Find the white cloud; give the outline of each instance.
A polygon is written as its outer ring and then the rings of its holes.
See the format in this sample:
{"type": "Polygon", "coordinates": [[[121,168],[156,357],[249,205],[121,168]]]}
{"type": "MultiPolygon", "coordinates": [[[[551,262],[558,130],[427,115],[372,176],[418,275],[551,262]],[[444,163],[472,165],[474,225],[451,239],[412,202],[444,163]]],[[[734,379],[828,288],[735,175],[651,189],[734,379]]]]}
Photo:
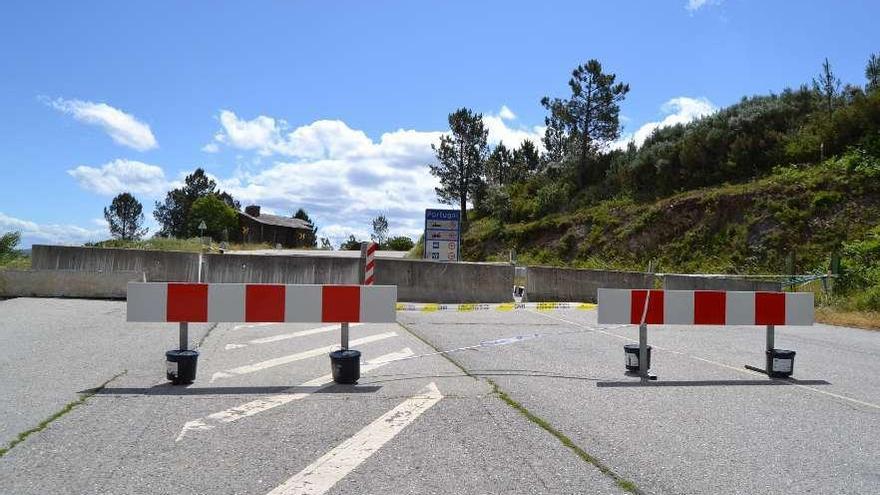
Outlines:
{"type": "Polygon", "coordinates": [[[53,100],[43,99],[47,104],[56,109],[72,116],[77,120],[89,124],[101,126],[117,144],[129,147],[139,151],[146,151],[159,146],[149,126],[138,120],[132,115],[104,103],[96,103],[78,100],[68,100],[61,98],[53,100]]]}
{"type": "Polygon", "coordinates": [[[502,142],[509,148],[517,148],[525,140],[529,140],[540,149],[542,149],[542,138],[545,130],[545,126],[536,126],[528,127],[514,124],[513,122],[517,119],[516,115],[506,106],[502,106],[498,114],[494,114],[488,113],[483,115],[483,121],[489,132],[488,139],[490,143],[496,144],[502,142]]]}
{"type": "Polygon", "coordinates": [[[686,7],[687,10],[693,12],[705,6],[717,5],[721,3],[722,0],[688,0],[686,7]]]}
{"type": "Polygon", "coordinates": [[[217,143],[213,142],[211,142],[202,147],[201,150],[202,151],[206,153],[216,153],[219,151],[219,147],[217,143]]]}
{"type": "Polygon", "coordinates": [[[516,115],[505,105],[502,105],[501,109],[498,114],[502,119],[507,120],[512,120],[516,119],[516,115]]]}
{"type": "Polygon", "coordinates": [[[709,115],[717,111],[717,107],[706,98],[692,98],[683,96],[670,99],[661,106],[661,112],[666,115],[661,121],[644,123],[637,131],[622,136],[619,140],[612,144],[611,148],[624,149],[631,141],[640,147],[655,129],[681,124],[685,124],[704,116],[709,115]]]}
{"type": "MultiPolygon", "coordinates": [[[[390,231],[397,235],[408,235],[417,239],[423,228],[425,208],[455,208],[438,204],[434,189],[439,183],[430,173],[427,165],[436,159],[430,145],[438,143],[443,131],[398,130],[384,133],[376,140],[338,120],[320,120],[293,129],[284,120],[262,115],[250,120],[241,119],[232,111],[222,110],[220,116],[221,129],[216,133],[213,144],[251,151],[262,157],[281,157],[261,167],[250,164],[239,168],[232,177],[216,179],[220,188],[229,192],[244,204],[259,204],[268,212],[290,216],[297,208],[304,207],[320,227],[318,236],[330,238],[335,246],[353,233],[360,239],[368,239],[370,218],[384,212],[391,222],[390,231]]],[[[504,105],[497,114],[483,114],[491,143],[502,141],[510,147],[518,146],[523,139],[530,139],[539,146],[544,127],[529,128],[515,124],[516,114],[504,105]]],[[[250,161],[245,157],[238,157],[239,162],[250,161]]]]}
{"type": "Polygon", "coordinates": [[[108,196],[113,196],[122,192],[141,193],[153,197],[158,197],[168,189],[169,184],[161,167],[133,160],[116,159],[98,168],[82,165],[67,171],[69,175],[75,178],[82,188],[95,193],[108,196]]]}
{"type": "Polygon", "coordinates": [[[34,244],[62,244],[69,245],[80,244],[90,241],[100,241],[108,238],[110,234],[105,224],[100,228],[85,228],[73,225],[41,224],[12,217],[0,212],[0,232],[17,231],[22,233],[21,247],[27,248],[34,244]]]}

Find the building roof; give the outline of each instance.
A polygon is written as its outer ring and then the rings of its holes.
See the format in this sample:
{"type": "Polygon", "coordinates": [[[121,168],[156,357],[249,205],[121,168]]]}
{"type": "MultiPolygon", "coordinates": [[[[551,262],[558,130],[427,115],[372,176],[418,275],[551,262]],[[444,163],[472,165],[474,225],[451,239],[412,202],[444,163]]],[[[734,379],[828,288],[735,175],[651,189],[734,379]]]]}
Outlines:
{"type": "Polygon", "coordinates": [[[240,210],[239,214],[251,219],[262,224],[285,227],[296,229],[311,230],[312,226],[306,221],[296,218],[273,215],[262,213],[258,216],[252,216],[240,210]]]}

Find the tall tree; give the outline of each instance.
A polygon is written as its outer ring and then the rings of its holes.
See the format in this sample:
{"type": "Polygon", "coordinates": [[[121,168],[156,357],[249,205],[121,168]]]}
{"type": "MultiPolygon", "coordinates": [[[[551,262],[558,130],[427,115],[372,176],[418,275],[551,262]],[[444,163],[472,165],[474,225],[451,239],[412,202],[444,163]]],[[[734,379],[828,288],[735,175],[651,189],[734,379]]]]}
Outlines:
{"type": "Polygon", "coordinates": [[[129,192],[124,192],[119,194],[114,198],[109,206],[103,209],[104,217],[108,224],[111,235],[115,238],[125,240],[136,240],[141,238],[149,229],[142,227],[144,219],[142,204],[133,196],[129,192]]]}
{"type": "Polygon", "coordinates": [[[871,54],[865,69],[865,75],[867,79],[867,90],[868,92],[880,89],[880,57],[876,54],[871,54]]]}
{"type": "Polygon", "coordinates": [[[17,231],[12,231],[0,235],[0,261],[7,259],[15,258],[18,254],[18,252],[16,248],[21,239],[21,233],[17,231]]]}
{"type": "MultiPolygon", "coordinates": [[[[545,132],[542,140],[545,150],[542,156],[542,160],[545,164],[554,163],[562,163],[569,150],[569,137],[566,133],[566,129],[561,116],[565,113],[565,109],[563,105],[556,105],[545,119],[545,132]]],[[[546,107],[551,104],[548,97],[544,97],[540,102],[546,107]]]]}
{"type": "Polygon", "coordinates": [[[484,125],[481,114],[478,114],[467,108],[461,108],[447,116],[451,133],[441,136],[439,146],[432,145],[438,163],[430,165],[430,172],[440,179],[440,187],[435,189],[440,201],[446,204],[458,204],[460,208],[462,226],[466,225],[466,211],[468,198],[477,197],[484,188],[483,172],[488,151],[488,130],[484,125]]]}
{"type": "Polygon", "coordinates": [[[238,216],[235,210],[231,207],[217,194],[209,194],[195,200],[192,205],[189,217],[189,230],[192,232],[199,232],[198,226],[201,222],[205,222],[206,229],[205,234],[215,240],[220,240],[228,236],[228,232],[236,230],[238,223],[238,216]]]}
{"type": "Polygon", "coordinates": [[[619,104],[629,91],[629,84],[616,83],[616,74],[605,74],[599,61],[591,59],[584,65],[580,65],[573,70],[569,85],[572,97],[564,99],[544,97],[540,102],[551,113],[546,120],[549,134],[545,134],[545,146],[549,135],[552,146],[560,147],[555,141],[565,142],[563,149],[575,153],[578,161],[582,165],[586,163],[589,156],[602,149],[605,145],[618,138],[620,133],[619,114],[619,104]]]}
{"type": "Polygon", "coordinates": [[[303,208],[299,208],[292,217],[309,223],[311,227],[309,232],[304,235],[303,240],[303,245],[310,247],[317,247],[317,234],[318,228],[303,208]]]}
{"type": "Polygon", "coordinates": [[[513,152],[513,181],[519,181],[538,172],[540,165],[540,155],[536,146],[531,140],[526,139],[521,143],[520,147],[513,152]]]}
{"type": "Polygon", "coordinates": [[[499,142],[487,159],[485,167],[485,174],[487,182],[491,185],[499,186],[503,186],[512,182],[513,154],[502,142],[499,142]]]}
{"type": "Polygon", "coordinates": [[[813,78],[813,86],[814,90],[821,98],[825,107],[829,118],[833,111],[834,100],[840,90],[841,82],[834,74],[828,59],[826,57],[822,67],[822,71],[817,78],[813,78]]]}
{"type": "Polygon", "coordinates": [[[162,227],[159,232],[160,236],[182,238],[198,235],[197,231],[191,230],[190,211],[194,202],[198,199],[210,195],[215,195],[234,210],[240,210],[240,203],[229,194],[222,191],[218,191],[214,180],[207,176],[203,168],[197,168],[194,172],[186,177],[182,188],[173,189],[167,193],[164,202],[156,202],[153,215],[162,227]]]}
{"type": "Polygon", "coordinates": [[[388,221],[384,214],[381,214],[371,220],[372,230],[371,239],[378,244],[380,249],[384,247],[386,243],[388,234],[388,221]]]}

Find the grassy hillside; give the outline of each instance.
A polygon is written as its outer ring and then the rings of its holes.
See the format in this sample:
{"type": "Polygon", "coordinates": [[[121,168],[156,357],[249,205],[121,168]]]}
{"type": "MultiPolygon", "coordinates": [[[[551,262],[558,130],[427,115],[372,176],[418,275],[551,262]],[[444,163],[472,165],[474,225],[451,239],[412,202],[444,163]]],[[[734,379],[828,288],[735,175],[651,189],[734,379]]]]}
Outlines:
{"type": "MultiPolygon", "coordinates": [[[[867,256],[854,255],[854,249],[880,237],[880,159],[855,149],[837,158],[812,165],[778,167],[769,175],[751,182],[696,189],[654,201],[640,202],[627,198],[607,200],[571,211],[550,214],[538,220],[506,224],[491,216],[474,219],[464,238],[464,258],[474,260],[506,260],[510,249],[516,249],[522,263],[599,268],[644,269],[650,260],[656,260],[660,271],[754,274],[779,274],[788,272],[787,258],[794,254],[794,270],[799,273],[828,271],[831,253],[844,253],[844,266],[870,272],[870,267],[880,263],[880,249],[875,259],[869,246],[867,256]]],[[[871,273],[855,284],[871,285],[871,273]]]]}

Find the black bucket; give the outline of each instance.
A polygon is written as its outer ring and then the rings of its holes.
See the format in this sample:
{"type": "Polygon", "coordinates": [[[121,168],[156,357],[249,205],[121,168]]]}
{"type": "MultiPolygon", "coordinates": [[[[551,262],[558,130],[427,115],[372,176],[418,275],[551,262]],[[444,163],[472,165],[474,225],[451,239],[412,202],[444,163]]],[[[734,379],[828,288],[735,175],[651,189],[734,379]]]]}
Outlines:
{"type": "Polygon", "coordinates": [[[197,361],[200,352],[193,350],[171,350],[166,352],[166,378],[175,385],[186,384],[192,383],[196,379],[197,361]]]}
{"type": "Polygon", "coordinates": [[[360,377],[360,361],[361,353],[356,350],[338,350],[330,353],[332,375],[334,382],[341,384],[356,384],[360,377]]]}
{"type": "Polygon", "coordinates": [[[768,375],[774,377],[788,377],[792,375],[795,356],[796,352],[792,350],[778,349],[766,350],[767,363],[766,368],[768,375]]]}
{"type": "MultiPolygon", "coordinates": [[[[625,344],[624,346],[626,362],[626,369],[629,371],[639,371],[639,344],[625,344]]],[[[649,344],[646,349],[647,351],[647,363],[646,370],[650,369],[651,357],[651,347],[649,344]]]]}

